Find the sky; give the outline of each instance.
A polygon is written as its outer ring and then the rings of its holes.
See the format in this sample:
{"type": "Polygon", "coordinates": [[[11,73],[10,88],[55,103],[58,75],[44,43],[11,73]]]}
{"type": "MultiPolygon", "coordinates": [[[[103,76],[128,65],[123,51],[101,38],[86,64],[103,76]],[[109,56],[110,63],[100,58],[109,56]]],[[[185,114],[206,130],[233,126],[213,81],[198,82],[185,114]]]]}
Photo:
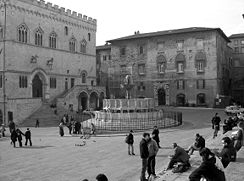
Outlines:
{"type": "Polygon", "coordinates": [[[131,35],[136,31],[140,31],[140,33],[144,33],[192,27],[198,27],[221,28],[227,36],[238,33],[244,33],[244,20],[242,16],[244,13],[244,0],[85,0],[49,0],[49,2],[82,14],[97,19],[96,45],[104,45],[107,40],[118,38],[131,35]]]}

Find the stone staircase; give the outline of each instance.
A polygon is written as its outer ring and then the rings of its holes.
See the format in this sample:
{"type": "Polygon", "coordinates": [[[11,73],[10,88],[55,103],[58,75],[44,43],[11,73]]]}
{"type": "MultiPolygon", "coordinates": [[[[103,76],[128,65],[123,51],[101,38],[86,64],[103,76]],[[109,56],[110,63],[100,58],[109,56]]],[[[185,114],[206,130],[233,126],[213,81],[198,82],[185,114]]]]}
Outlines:
{"type": "Polygon", "coordinates": [[[49,103],[43,103],[39,109],[32,114],[20,124],[20,126],[25,127],[34,127],[36,122],[36,119],[38,119],[40,124],[40,127],[57,127],[59,124],[60,120],[60,116],[55,114],[54,113],[54,109],[51,108],[49,103]]]}

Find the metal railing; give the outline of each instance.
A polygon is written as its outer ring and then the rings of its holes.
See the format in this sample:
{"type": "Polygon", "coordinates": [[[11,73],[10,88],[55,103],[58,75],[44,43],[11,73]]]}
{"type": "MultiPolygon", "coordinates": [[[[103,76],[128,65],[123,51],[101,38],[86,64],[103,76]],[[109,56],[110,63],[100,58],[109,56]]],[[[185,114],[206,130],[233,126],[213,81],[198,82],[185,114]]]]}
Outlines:
{"type": "Polygon", "coordinates": [[[152,129],[155,125],[159,128],[166,128],[178,126],[182,124],[182,113],[180,112],[166,111],[156,111],[152,112],[144,112],[122,113],[124,114],[119,113],[115,113],[103,112],[102,116],[94,118],[91,119],[86,121],[82,120],[82,116],[77,119],[82,122],[83,128],[86,128],[91,127],[91,122],[95,125],[97,132],[103,133],[104,132],[126,132],[131,130],[136,131],[147,130],[152,129]]]}

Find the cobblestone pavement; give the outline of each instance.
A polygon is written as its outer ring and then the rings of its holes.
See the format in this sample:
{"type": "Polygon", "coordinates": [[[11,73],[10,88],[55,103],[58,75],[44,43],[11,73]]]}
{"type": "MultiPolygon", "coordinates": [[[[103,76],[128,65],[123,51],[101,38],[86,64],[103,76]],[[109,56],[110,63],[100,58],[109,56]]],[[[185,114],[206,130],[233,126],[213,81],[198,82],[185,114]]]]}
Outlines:
{"type": "MultiPolygon", "coordinates": [[[[83,144],[82,140],[78,137],[73,137],[68,135],[68,130],[65,128],[65,137],[58,137],[58,128],[31,128],[33,139],[33,147],[13,148],[10,144],[9,138],[0,140],[0,181],[79,181],[85,178],[94,181],[95,177],[98,173],[105,173],[108,177],[110,181],[138,181],[141,165],[141,160],[139,154],[139,144],[142,133],[135,133],[135,156],[127,156],[127,146],[124,142],[125,136],[111,136],[91,137],[84,146],[75,146],[75,144],[83,144]]],[[[222,110],[196,109],[183,109],[184,125],[174,128],[160,130],[160,137],[162,149],[161,148],[156,159],[156,170],[162,170],[168,162],[168,156],[172,151],[170,147],[173,142],[177,142],[180,146],[187,147],[192,143],[197,132],[207,137],[213,134],[210,128],[210,122],[211,118],[216,111],[220,113],[221,118],[225,118],[222,110]]],[[[26,128],[21,128],[23,132],[26,128]]]]}

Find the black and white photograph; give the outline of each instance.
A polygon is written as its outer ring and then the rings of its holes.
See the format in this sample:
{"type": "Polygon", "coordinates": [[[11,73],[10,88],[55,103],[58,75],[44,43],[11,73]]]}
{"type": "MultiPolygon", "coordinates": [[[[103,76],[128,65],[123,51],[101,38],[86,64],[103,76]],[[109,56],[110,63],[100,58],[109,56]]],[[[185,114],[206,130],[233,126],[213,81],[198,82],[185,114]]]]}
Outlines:
{"type": "Polygon", "coordinates": [[[236,0],[116,0],[0,0],[0,181],[244,181],[244,100],[244,0],[236,0]]]}

